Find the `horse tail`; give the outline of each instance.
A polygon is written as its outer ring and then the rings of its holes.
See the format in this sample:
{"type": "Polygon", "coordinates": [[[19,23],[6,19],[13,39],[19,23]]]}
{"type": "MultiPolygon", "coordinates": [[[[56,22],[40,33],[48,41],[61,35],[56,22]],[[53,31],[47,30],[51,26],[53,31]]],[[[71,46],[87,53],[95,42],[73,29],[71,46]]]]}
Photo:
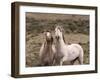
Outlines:
{"type": "Polygon", "coordinates": [[[84,52],[82,46],[80,46],[80,50],[79,59],[79,63],[82,64],[83,64],[84,56],[84,52]]]}

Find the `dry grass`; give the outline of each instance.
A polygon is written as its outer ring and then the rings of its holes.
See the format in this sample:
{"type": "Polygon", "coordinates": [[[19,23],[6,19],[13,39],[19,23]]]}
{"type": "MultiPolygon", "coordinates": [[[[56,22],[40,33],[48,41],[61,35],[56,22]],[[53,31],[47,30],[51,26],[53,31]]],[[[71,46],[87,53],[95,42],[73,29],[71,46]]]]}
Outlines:
{"type": "MultiPolygon", "coordinates": [[[[28,67],[37,66],[39,63],[39,51],[41,46],[43,42],[43,34],[42,33],[36,36],[31,35],[33,34],[28,34],[26,38],[27,39],[26,44],[26,66],[28,67]]],[[[65,38],[66,42],[70,44],[73,43],[81,43],[79,44],[83,47],[84,53],[84,64],[89,64],[89,36],[88,36],[84,34],[65,34],[65,38]]]]}

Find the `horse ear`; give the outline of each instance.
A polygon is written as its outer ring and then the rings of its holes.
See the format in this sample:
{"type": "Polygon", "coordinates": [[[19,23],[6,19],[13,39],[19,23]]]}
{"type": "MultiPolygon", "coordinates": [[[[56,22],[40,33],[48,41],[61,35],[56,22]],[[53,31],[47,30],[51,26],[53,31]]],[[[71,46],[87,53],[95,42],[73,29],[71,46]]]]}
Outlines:
{"type": "Polygon", "coordinates": [[[56,26],[55,29],[57,28],[58,30],[60,27],[60,25],[58,24],[54,25],[56,26]]]}
{"type": "Polygon", "coordinates": [[[47,33],[45,30],[44,33],[43,32],[44,35],[44,39],[46,37],[47,33]]]}
{"type": "Polygon", "coordinates": [[[43,34],[46,35],[46,31],[47,32],[49,31],[45,30],[44,29],[43,34]]]}
{"type": "Polygon", "coordinates": [[[59,27],[62,32],[64,32],[64,30],[63,26],[60,25],[59,27]]]}
{"type": "Polygon", "coordinates": [[[60,28],[62,28],[62,32],[65,32],[63,27],[60,28]]]}

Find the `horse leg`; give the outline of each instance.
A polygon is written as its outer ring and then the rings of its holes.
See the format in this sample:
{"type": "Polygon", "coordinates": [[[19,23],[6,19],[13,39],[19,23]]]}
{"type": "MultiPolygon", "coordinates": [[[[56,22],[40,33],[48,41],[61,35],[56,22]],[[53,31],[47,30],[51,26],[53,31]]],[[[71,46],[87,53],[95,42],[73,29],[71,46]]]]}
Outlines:
{"type": "Polygon", "coordinates": [[[77,56],[72,62],[71,60],[71,64],[74,65],[75,61],[79,59],[78,58],[77,56]]]}
{"type": "Polygon", "coordinates": [[[63,57],[60,62],[61,67],[62,66],[64,61],[66,61],[67,58],[65,57],[63,57]]]}
{"type": "Polygon", "coordinates": [[[71,61],[71,65],[74,65],[74,61],[71,61]]]}
{"type": "Polygon", "coordinates": [[[63,59],[61,59],[60,64],[61,67],[63,64],[63,59]]]}
{"type": "Polygon", "coordinates": [[[78,57],[79,64],[83,64],[83,57],[78,56],[80,57],[78,57]]]}

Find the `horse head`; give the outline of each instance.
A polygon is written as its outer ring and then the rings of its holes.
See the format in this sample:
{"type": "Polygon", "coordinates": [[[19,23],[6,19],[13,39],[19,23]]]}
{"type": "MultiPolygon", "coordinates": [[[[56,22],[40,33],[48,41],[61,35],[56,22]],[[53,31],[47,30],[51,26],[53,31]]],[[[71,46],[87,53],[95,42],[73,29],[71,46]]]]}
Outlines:
{"type": "Polygon", "coordinates": [[[45,33],[44,31],[46,41],[49,42],[53,42],[53,37],[51,32],[50,31],[46,31],[45,33]]]}
{"type": "Polygon", "coordinates": [[[63,26],[57,25],[55,29],[55,37],[58,41],[60,38],[63,38],[63,33],[64,29],[61,27],[63,26]]]}

